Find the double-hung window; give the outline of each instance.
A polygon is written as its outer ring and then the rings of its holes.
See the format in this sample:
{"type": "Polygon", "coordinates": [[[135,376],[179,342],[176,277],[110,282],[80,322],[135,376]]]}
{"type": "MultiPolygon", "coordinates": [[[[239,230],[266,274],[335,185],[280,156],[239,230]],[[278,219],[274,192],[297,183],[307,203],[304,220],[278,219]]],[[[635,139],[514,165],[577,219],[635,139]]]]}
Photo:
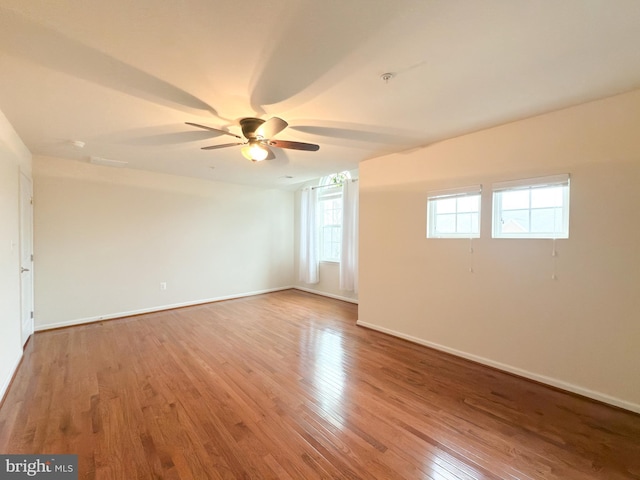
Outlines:
{"type": "Polygon", "coordinates": [[[480,221],[481,185],[430,192],[427,195],[427,238],[478,238],[480,234],[480,221]]]}
{"type": "Polygon", "coordinates": [[[568,238],[569,230],[569,174],[551,176],[497,183],[493,185],[493,238],[568,238]]]}
{"type": "Polygon", "coordinates": [[[327,262],[340,262],[342,247],[342,229],[343,209],[342,182],[347,181],[351,178],[349,172],[343,172],[325,177],[320,181],[318,195],[318,211],[320,244],[319,246],[320,260],[327,262]]]}

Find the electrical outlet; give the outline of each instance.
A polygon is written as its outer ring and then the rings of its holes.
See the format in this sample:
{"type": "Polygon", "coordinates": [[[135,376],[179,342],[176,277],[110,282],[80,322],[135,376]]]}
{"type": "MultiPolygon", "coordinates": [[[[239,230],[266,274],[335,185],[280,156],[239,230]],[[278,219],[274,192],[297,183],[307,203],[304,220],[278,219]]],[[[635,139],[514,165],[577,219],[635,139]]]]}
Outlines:
{"type": "Polygon", "coordinates": [[[161,282],[160,285],[160,289],[162,290],[166,290],[167,288],[167,283],[165,282],[161,282]]]}

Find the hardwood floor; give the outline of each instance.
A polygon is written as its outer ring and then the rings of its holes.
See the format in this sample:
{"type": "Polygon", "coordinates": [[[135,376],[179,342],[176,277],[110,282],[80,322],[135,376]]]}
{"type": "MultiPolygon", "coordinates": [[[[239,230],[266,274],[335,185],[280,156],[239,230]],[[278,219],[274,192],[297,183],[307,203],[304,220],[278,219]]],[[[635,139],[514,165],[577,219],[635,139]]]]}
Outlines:
{"type": "Polygon", "coordinates": [[[356,326],[357,306],[293,290],[39,333],[29,341],[22,364],[0,410],[0,453],[78,453],[80,479],[164,479],[268,478],[289,479],[343,478],[350,479],[640,479],[640,416],[568,394],[414,344],[356,326]]]}

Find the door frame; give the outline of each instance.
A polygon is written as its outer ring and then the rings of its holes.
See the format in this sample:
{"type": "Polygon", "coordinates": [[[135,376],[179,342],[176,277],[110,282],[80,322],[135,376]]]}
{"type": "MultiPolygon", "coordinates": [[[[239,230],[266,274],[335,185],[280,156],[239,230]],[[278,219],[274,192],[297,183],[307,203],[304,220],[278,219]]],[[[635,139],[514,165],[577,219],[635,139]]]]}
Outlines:
{"type": "Polygon", "coordinates": [[[20,328],[22,345],[24,346],[32,333],[34,332],[34,310],[33,251],[33,186],[32,179],[21,171],[19,184],[20,192],[19,211],[20,209],[20,250],[19,254],[20,258],[20,269],[21,323],[20,328]]]}

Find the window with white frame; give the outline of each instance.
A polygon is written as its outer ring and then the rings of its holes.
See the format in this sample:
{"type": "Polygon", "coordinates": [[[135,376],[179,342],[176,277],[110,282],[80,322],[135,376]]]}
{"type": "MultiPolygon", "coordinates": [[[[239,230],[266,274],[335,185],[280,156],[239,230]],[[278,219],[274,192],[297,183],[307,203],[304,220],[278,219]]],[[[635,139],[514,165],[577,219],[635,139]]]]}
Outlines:
{"type": "Polygon", "coordinates": [[[480,234],[480,219],[481,185],[431,192],[427,193],[427,238],[478,238],[480,234]]]}
{"type": "Polygon", "coordinates": [[[343,203],[341,184],[351,178],[350,173],[346,171],[334,174],[322,178],[319,185],[314,188],[319,188],[318,197],[318,211],[320,243],[320,260],[327,262],[340,262],[342,246],[342,233],[343,203]]]}
{"type": "Polygon", "coordinates": [[[569,232],[569,174],[562,174],[553,176],[518,180],[493,184],[493,238],[568,238],[569,232]]]}

